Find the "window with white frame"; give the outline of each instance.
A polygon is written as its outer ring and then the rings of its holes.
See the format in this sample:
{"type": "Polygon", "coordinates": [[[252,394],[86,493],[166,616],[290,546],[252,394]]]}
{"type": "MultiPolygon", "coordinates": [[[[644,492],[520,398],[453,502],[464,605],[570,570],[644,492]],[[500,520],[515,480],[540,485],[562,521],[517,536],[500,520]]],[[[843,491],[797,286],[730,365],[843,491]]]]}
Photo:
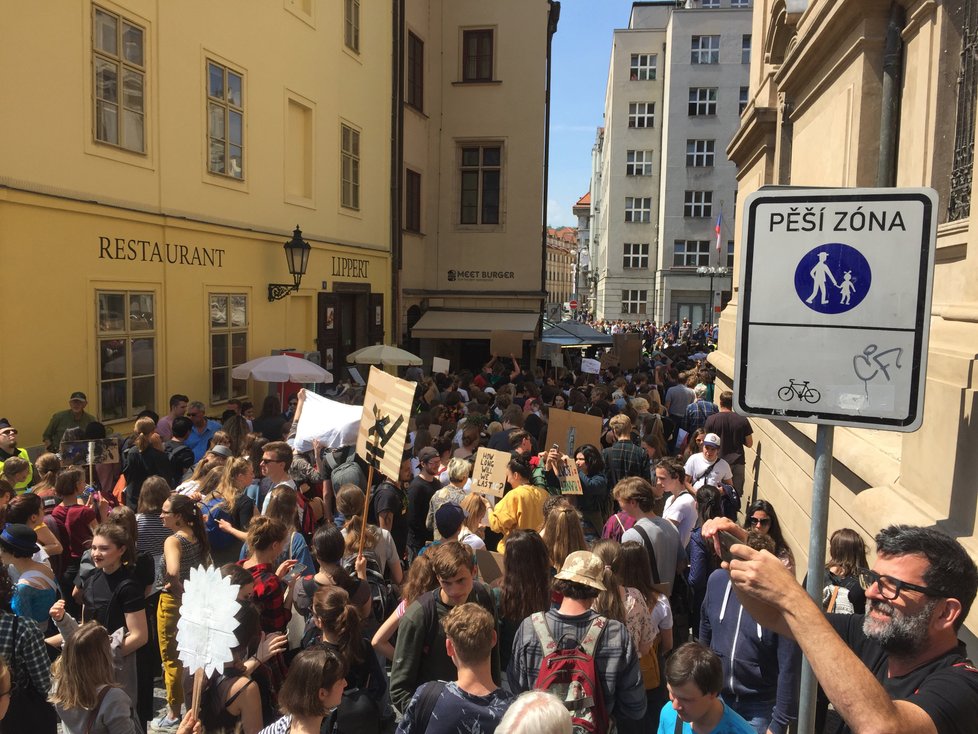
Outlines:
{"type": "Polygon", "coordinates": [[[625,205],[624,222],[647,223],[651,221],[651,197],[625,197],[625,205]]]}
{"type": "Polygon", "coordinates": [[[629,314],[645,314],[647,310],[647,306],[648,290],[641,290],[629,289],[627,290],[622,290],[622,313],[629,314]]]}
{"type": "Polygon", "coordinates": [[[715,165],[715,140],[709,139],[688,139],[686,146],[686,167],[711,167],[715,165]]]}
{"type": "Polygon", "coordinates": [[[139,153],[145,152],[145,108],[144,97],[146,73],[144,54],[145,29],[121,16],[93,5],[93,27],[92,50],[93,57],[94,131],[96,141],[139,153]]]}
{"type": "Polygon", "coordinates": [[[211,293],[209,299],[211,398],[211,403],[223,402],[235,397],[243,397],[247,391],[247,381],[235,379],[230,375],[234,368],[247,361],[248,331],[248,300],[246,294],[222,293],[211,293]]]}
{"type": "Polygon", "coordinates": [[[360,206],[359,192],[360,186],[360,132],[350,126],[341,124],[341,205],[346,208],[359,210],[360,206]]]}
{"type": "Polygon", "coordinates": [[[656,54],[632,54],[630,65],[630,81],[656,80],[656,75],[657,58],[656,54]]]}
{"type": "Polygon", "coordinates": [[[690,87],[689,91],[688,116],[703,116],[716,115],[717,111],[717,88],[690,87]]]}
{"type": "Polygon", "coordinates": [[[360,49],[360,0],[345,0],[344,11],[344,42],[346,47],[355,53],[359,53],[360,49]]]}
{"type": "Polygon", "coordinates": [[[653,151],[649,150],[628,150],[626,153],[626,175],[631,176],[648,176],[652,175],[652,163],[653,151]]]}
{"type": "Polygon", "coordinates": [[[745,86],[741,86],[739,92],[739,114],[742,114],[747,105],[749,101],[749,87],[745,86]]]}
{"type": "Polygon", "coordinates": [[[730,5],[731,8],[750,8],[750,0],[731,0],[730,5]]]}
{"type": "Polygon", "coordinates": [[[501,146],[496,143],[487,145],[466,145],[460,149],[460,180],[461,184],[460,201],[460,224],[495,225],[500,223],[501,159],[501,146]]]}
{"type": "Polygon", "coordinates": [[[239,179],[243,178],[243,75],[215,61],[207,60],[208,90],[207,94],[208,128],[208,170],[212,173],[220,174],[239,179]]]}
{"type": "Polygon", "coordinates": [[[155,293],[148,291],[114,291],[97,291],[97,322],[99,413],[103,421],[113,421],[131,418],[146,409],[156,410],[156,310],[155,293]]]}
{"type": "Polygon", "coordinates": [[[752,35],[750,34],[742,34],[742,55],[741,64],[750,64],[752,35]]]}
{"type": "Polygon", "coordinates": [[[675,240],[674,247],[673,267],[686,268],[692,268],[709,265],[711,244],[709,240],[675,240]]]}
{"type": "Polygon", "coordinates": [[[718,9],[722,6],[720,0],[701,0],[701,7],[705,9],[718,9]]]}
{"type": "Polygon", "coordinates": [[[684,191],[684,217],[695,218],[702,218],[712,216],[712,191],[688,191],[684,191]]]}
{"type": "Polygon", "coordinates": [[[655,102],[636,102],[629,104],[628,123],[628,128],[650,128],[654,127],[654,118],[655,102]]]}
{"type": "Polygon", "coordinates": [[[623,269],[647,269],[649,262],[649,243],[629,243],[625,242],[623,246],[623,269]]]}
{"type": "Polygon", "coordinates": [[[691,41],[691,64],[719,64],[720,35],[693,35],[691,41]]]}
{"type": "Polygon", "coordinates": [[[733,240],[728,240],[727,245],[727,249],[726,266],[731,270],[734,266],[734,262],[735,244],[733,240]]]}

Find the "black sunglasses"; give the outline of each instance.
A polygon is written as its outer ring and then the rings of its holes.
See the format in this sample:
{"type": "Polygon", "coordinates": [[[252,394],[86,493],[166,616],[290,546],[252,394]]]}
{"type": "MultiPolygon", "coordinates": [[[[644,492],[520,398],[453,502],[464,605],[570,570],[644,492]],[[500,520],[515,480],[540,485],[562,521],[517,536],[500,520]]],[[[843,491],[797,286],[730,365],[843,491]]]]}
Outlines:
{"type": "Polygon", "coordinates": [[[955,595],[936,589],[918,585],[903,581],[890,576],[880,574],[874,571],[860,567],[857,571],[864,587],[868,589],[871,585],[875,583],[880,594],[884,599],[895,600],[901,593],[905,589],[916,591],[935,598],[951,598],[955,595]]]}
{"type": "Polygon", "coordinates": [[[758,526],[771,523],[771,518],[748,517],[748,525],[758,525],[758,526]]]}

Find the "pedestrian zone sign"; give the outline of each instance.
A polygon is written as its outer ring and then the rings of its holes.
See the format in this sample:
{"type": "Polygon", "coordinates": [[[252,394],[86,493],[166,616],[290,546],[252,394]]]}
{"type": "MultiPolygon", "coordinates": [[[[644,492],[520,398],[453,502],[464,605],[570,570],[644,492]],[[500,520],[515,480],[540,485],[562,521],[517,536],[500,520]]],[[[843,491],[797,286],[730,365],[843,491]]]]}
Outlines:
{"type": "Polygon", "coordinates": [[[812,423],[875,428],[908,432],[918,429],[922,421],[936,233],[937,193],[931,189],[819,189],[777,188],[756,191],[745,200],[734,384],[734,410],[743,415],[812,423]]]}

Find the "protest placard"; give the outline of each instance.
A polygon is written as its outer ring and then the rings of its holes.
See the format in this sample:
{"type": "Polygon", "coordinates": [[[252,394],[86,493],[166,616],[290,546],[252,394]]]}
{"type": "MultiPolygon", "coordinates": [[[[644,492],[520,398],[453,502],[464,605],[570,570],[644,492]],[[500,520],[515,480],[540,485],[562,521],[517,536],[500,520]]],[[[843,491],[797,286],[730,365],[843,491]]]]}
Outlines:
{"type": "Polygon", "coordinates": [[[549,412],[549,423],[547,433],[547,440],[549,444],[556,444],[561,452],[572,457],[576,448],[585,444],[590,444],[599,448],[602,429],[602,421],[600,417],[551,408],[549,412]]]}
{"type": "Polygon", "coordinates": [[[562,495],[583,495],[583,491],[576,463],[572,457],[568,456],[563,456],[557,466],[558,472],[557,474],[560,485],[560,491],[562,495]]]}
{"type": "Polygon", "coordinates": [[[637,368],[640,363],[642,351],[642,335],[637,333],[615,334],[614,337],[615,351],[619,358],[619,366],[623,369],[629,370],[637,368]]]}
{"type": "Polygon", "coordinates": [[[63,467],[106,464],[120,464],[120,450],[118,438],[111,438],[73,441],[64,441],[60,444],[59,453],[63,467]]]}
{"type": "Polygon", "coordinates": [[[477,451],[473,469],[472,482],[472,490],[478,491],[502,498],[506,482],[507,468],[512,453],[481,447],[477,451]]]}
{"type": "Polygon", "coordinates": [[[615,349],[611,349],[601,354],[600,359],[600,366],[603,370],[613,366],[619,366],[620,363],[619,356],[615,349]]]}
{"type": "Polygon", "coordinates": [[[450,360],[439,357],[433,357],[432,362],[432,373],[439,373],[448,374],[450,366],[450,360]]]}
{"type": "Polygon", "coordinates": [[[371,365],[367,383],[360,426],[356,444],[356,454],[388,478],[398,478],[415,391],[415,384],[395,377],[371,365]]]}
{"type": "Polygon", "coordinates": [[[601,369],[601,365],[598,359],[583,358],[581,361],[581,372],[588,374],[599,374],[601,369]]]}
{"type": "Polygon", "coordinates": [[[324,448],[336,449],[355,443],[362,417],[362,410],[360,406],[341,403],[328,399],[313,392],[303,389],[298,392],[298,402],[294,418],[297,422],[294,448],[298,451],[303,452],[312,450],[314,440],[318,440],[324,448]]]}
{"type": "Polygon", "coordinates": [[[499,553],[485,549],[476,549],[476,559],[478,566],[480,576],[483,583],[491,584],[498,579],[502,578],[504,571],[504,556],[499,553]]]}
{"type": "Polygon", "coordinates": [[[502,357],[516,356],[518,360],[522,354],[523,348],[523,337],[521,332],[507,331],[490,331],[490,353],[502,357]]]}

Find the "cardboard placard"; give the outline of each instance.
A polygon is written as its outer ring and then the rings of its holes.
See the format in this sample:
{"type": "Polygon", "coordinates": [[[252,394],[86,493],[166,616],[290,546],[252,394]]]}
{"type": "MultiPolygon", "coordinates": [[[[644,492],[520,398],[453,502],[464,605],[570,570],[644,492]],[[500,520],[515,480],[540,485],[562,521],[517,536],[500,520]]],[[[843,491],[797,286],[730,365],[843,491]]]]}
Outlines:
{"type": "Polygon", "coordinates": [[[583,495],[583,491],[576,463],[572,457],[568,456],[562,458],[558,465],[558,479],[560,483],[560,491],[562,495],[583,495]]]}
{"type": "Polygon", "coordinates": [[[450,360],[439,357],[433,357],[432,362],[432,372],[436,373],[449,374],[450,360]]]}
{"type": "Polygon", "coordinates": [[[581,372],[587,374],[600,374],[601,366],[599,360],[584,358],[581,361],[581,372]]]}
{"type": "Polygon", "coordinates": [[[356,454],[386,477],[395,478],[399,476],[404,448],[406,442],[415,391],[415,384],[395,377],[371,365],[364,398],[363,411],[356,446],[356,454]]]}
{"type": "Polygon", "coordinates": [[[601,354],[600,361],[600,365],[603,370],[613,366],[619,366],[620,362],[618,353],[614,348],[601,354]]]}
{"type": "Polygon", "coordinates": [[[502,497],[506,483],[507,471],[507,466],[512,456],[510,452],[500,451],[480,446],[476,454],[472,477],[472,491],[478,491],[498,497],[502,497]]]}
{"type": "Polygon", "coordinates": [[[619,358],[619,366],[623,369],[629,370],[638,368],[640,364],[643,343],[641,334],[635,333],[627,333],[614,335],[615,350],[619,358]]]}
{"type": "Polygon", "coordinates": [[[499,579],[504,575],[504,556],[499,553],[485,549],[476,549],[476,559],[480,576],[484,583],[490,584],[499,579]]]}
{"type": "Polygon", "coordinates": [[[593,416],[553,408],[549,409],[549,422],[547,434],[548,443],[557,445],[561,453],[573,457],[577,447],[587,444],[599,447],[602,430],[602,419],[598,416],[593,416]]]}
{"type": "Polygon", "coordinates": [[[508,358],[513,354],[518,360],[521,356],[523,351],[523,337],[521,332],[507,331],[490,331],[490,353],[496,355],[501,358],[508,358]]]}
{"type": "Polygon", "coordinates": [[[60,446],[59,453],[63,467],[74,466],[81,466],[105,464],[120,464],[120,448],[118,439],[113,437],[104,439],[73,441],[63,441],[60,446]]]}

